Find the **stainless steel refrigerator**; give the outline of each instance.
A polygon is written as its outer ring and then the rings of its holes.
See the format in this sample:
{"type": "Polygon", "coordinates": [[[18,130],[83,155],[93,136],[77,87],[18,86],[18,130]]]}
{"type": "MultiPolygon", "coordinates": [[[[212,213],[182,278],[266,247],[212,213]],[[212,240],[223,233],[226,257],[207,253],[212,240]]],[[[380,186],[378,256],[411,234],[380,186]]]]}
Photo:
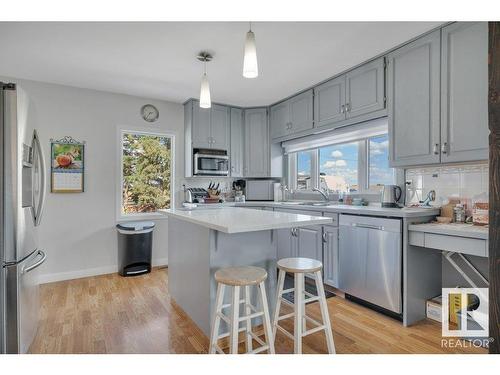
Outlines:
{"type": "Polygon", "coordinates": [[[37,132],[34,126],[33,109],[25,92],[14,84],[0,83],[0,235],[0,270],[1,274],[0,303],[1,322],[0,327],[0,353],[26,353],[36,333],[39,317],[39,267],[46,259],[45,253],[39,248],[37,232],[41,221],[45,197],[46,179],[46,169],[42,150],[37,132]]]}

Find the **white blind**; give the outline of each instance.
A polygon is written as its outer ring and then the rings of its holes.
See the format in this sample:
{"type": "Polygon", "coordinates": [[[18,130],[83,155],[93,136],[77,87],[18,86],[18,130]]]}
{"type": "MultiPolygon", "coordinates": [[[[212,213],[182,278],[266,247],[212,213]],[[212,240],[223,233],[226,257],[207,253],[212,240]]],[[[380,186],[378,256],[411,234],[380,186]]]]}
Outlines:
{"type": "Polygon", "coordinates": [[[333,144],[350,142],[388,133],[388,121],[387,117],[381,118],[353,125],[347,126],[330,131],[312,135],[288,141],[282,143],[285,153],[289,153],[326,146],[333,144]]]}

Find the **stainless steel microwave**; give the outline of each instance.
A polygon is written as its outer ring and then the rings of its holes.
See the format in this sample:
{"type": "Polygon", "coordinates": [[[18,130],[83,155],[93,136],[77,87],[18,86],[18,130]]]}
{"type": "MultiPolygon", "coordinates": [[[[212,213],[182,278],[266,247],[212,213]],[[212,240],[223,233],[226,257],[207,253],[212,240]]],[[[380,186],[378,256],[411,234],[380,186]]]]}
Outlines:
{"type": "Polygon", "coordinates": [[[208,150],[200,150],[194,153],[194,172],[193,170],[194,175],[217,176],[229,176],[229,158],[226,151],[208,150]]]}

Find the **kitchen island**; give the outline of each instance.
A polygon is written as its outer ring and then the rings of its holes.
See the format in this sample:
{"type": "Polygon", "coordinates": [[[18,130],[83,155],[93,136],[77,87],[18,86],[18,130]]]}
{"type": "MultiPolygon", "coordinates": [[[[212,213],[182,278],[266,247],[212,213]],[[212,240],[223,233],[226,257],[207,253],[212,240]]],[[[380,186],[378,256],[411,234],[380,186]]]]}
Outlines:
{"type": "MultiPolygon", "coordinates": [[[[161,213],[168,216],[168,244],[169,268],[168,277],[169,291],[174,300],[190,317],[208,337],[210,330],[210,324],[216,296],[216,284],[213,274],[221,267],[250,265],[265,268],[268,274],[266,285],[271,316],[273,312],[277,278],[276,272],[277,250],[277,239],[276,230],[290,228],[320,225],[332,223],[332,218],[327,217],[306,215],[272,211],[252,210],[236,207],[219,207],[215,208],[179,209],[160,210],[161,213]]],[[[252,295],[252,299],[256,302],[256,295],[252,295]]]]}

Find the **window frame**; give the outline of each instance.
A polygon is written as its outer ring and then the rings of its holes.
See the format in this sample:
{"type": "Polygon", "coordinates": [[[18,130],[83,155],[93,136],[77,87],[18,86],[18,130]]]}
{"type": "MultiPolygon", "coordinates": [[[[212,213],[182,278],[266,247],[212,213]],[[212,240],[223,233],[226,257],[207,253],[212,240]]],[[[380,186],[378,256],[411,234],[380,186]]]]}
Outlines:
{"type": "Polygon", "coordinates": [[[117,130],[117,163],[118,169],[116,187],[116,217],[118,221],[150,220],[163,219],[167,219],[167,216],[157,212],[149,212],[128,214],[124,214],[122,210],[123,204],[123,196],[122,192],[123,180],[123,138],[124,134],[131,134],[146,135],[160,137],[170,137],[171,145],[170,153],[171,151],[170,190],[170,208],[175,207],[175,165],[176,161],[175,154],[175,139],[176,135],[174,132],[159,130],[161,131],[153,131],[149,128],[125,126],[120,126],[117,130]]]}
{"type": "MultiPolygon", "coordinates": [[[[319,155],[319,151],[321,148],[328,147],[335,145],[339,145],[353,143],[358,143],[358,183],[359,191],[349,194],[380,194],[380,191],[376,190],[370,190],[369,181],[369,177],[370,153],[369,149],[370,145],[370,139],[388,134],[387,132],[383,132],[375,135],[370,135],[370,137],[354,139],[348,141],[344,141],[327,145],[323,145],[320,147],[312,148],[301,150],[288,154],[288,186],[296,193],[311,193],[313,189],[307,190],[297,190],[297,153],[303,151],[311,151],[312,155],[311,164],[312,168],[311,175],[311,188],[319,188],[320,174],[319,155]]],[[[391,168],[395,169],[394,174],[395,183],[397,183],[398,177],[397,168],[391,168]]],[[[329,193],[335,194],[337,193],[330,190],[329,193]]]]}

